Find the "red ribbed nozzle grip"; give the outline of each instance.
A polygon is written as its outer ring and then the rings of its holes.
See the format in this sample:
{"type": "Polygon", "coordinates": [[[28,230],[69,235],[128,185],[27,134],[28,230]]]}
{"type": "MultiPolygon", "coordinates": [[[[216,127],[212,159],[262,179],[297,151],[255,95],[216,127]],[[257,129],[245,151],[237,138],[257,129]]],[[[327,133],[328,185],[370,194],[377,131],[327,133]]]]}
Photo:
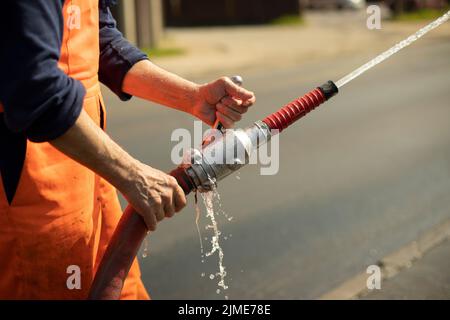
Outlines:
{"type": "Polygon", "coordinates": [[[310,92],[286,105],[278,111],[266,117],[263,122],[267,124],[271,130],[278,130],[280,132],[299,119],[304,116],[309,112],[313,110],[321,104],[327,100],[324,94],[321,89],[317,88],[310,92]]]}

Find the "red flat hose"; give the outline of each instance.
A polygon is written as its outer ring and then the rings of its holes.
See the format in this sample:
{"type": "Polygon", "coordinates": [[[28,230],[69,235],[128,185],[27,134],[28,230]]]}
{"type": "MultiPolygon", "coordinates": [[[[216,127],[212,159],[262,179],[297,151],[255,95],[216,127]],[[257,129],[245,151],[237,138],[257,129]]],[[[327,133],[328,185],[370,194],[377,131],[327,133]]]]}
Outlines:
{"type": "MultiPolygon", "coordinates": [[[[126,278],[133,262],[143,241],[147,234],[148,230],[144,221],[140,215],[128,204],[116,228],[98,268],[92,284],[88,298],[90,300],[116,300],[120,299],[122,289],[126,278]]],[[[177,168],[169,174],[175,177],[187,196],[195,187],[182,168],[177,168]]]]}
{"type": "MultiPolygon", "coordinates": [[[[148,231],[144,222],[140,215],[129,205],[125,210],[118,224],[106,251],[98,268],[91,287],[88,299],[93,300],[119,300],[124,282],[141,245],[148,231]]],[[[338,89],[332,81],[328,82],[299,98],[293,101],[274,113],[265,118],[263,122],[267,124],[271,130],[277,130],[280,132],[337,93],[338,89]]],[[[169,173],[176,178],[186,195],[190,193],[195,187],[193,183],[182,168],[178,168],[169,173]]]]}

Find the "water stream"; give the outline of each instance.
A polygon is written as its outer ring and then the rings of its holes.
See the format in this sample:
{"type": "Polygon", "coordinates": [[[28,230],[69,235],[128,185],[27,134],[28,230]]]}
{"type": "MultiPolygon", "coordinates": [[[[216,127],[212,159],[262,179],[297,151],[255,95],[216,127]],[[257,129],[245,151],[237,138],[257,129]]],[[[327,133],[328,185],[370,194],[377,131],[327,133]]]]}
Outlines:
{"type": "MultiPolygon", "coordinates": [[[[205,258],[211,257],[217,254],[218,260],[218,271],[209,275],[209,280],[218,280],[216,292],[218,294],[224,293],[229,288],[225,281],[227,273],[224,263],[224,253],[221,244],[221,239],[226,240],[232,236],[231,234],[227,236],[222,236],[222,233],[219,228],[218,218],[220,214],[228,221],[232,221],[233,218],[227,214],[221,209],[220,196],[215,187],[214,187],[212,191],[201,193],[202,200],[206,210],[206,218],[208,219],[208,223],[205,227],[206,231],[211,231],[210,241],[211,246],[209,251],[205,252],[199,221],[201,216],[201,213],[197,199],[197,193],[195,196],[195,201],[196,215],[195,220],[200,243],[201,257],[203,263],[205,262],[205,258]]],[[[200,276],[205,277],[206,275],[203,271],[200,276]]],[[[223,298],[228,299],[227,294],[223,298]]],[[[206,237],[203,239],[207,240],[210,238],[206,237]]]]}
{"type": "Polygon", "coordinates": [[[340,88],[373,67],[387,59],[402,49],[408,46],[417,40],[430,31],[441,25],[450,19],[450,11],[439,18],[432,22],[404,40],[396,44],[396,45],[382,53],[370,61],[347,75],[336,82],[336,87],[340,88]]]}

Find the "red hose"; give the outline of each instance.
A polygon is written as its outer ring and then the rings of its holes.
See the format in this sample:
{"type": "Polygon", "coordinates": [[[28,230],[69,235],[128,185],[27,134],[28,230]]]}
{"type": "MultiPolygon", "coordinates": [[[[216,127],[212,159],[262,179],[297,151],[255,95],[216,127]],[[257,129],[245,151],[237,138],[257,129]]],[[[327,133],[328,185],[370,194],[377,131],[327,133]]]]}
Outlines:
{"type": "MultiPolygon", "coordinates": [[[[129,205],[125,210],[116,228],[98,268],[91,287],[88,298],[90,300],[117,300],[120,298],[122,289],[126,278],[133,262],[143,241],[147,234],[148,230],[141,216],[129,205]]],[[[194,186],[182,168],[178,168],[169,173],[176,178],[179,184],[187,195],[193,190],[194,186]]]]}
{"type": "Polygon", "coordinates": [[[124,212],[99,266],[90,291],[88,299],[93,300],[119,300],[125,280],[142,242],[147,234],[147,228],[141,216],[137,214],[131,206],[128,206],[124,212]]]}
{"type": "Polygon", "coordinates": [[[266,117],[263,122],[267,124],[271,130],[277,130],[280,132],[299,119],[317,107],[321,104],[326,101],[326,97],[320,88],[317,88],[312,91],[308,93],[303,96],[298,98],[285,106],[278,111],[266,117]]]}

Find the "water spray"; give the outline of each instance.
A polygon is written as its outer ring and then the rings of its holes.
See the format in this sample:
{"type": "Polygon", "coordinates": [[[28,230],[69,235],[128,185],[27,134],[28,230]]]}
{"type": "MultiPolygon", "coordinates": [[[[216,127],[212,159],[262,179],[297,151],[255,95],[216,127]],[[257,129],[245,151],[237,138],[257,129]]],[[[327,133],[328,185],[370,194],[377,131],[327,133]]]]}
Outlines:
{"type": "MultiPolygon", "coordinates": [[[[182,164],[170,173],[179,183],[186,195],[195,190],[202,192],[209,191],[213,188],[215,184],[248,163],[249,158],[260,146],[268,142],[273,134],[279,133],[338,93],[340,87],[341,87],[410,44],[449,19],[450,11],[409,37],[336,82],[329,81],[286,105],[276,112],[257,122],[243,130],[226,131],[225,134],[190,153],[190,161],[182,164]],[[239,153],[232,163],[218,163],[213,160],[211,154],[236,154],[235,149],[243,150],[244,152],[239,153]]],[[[132,207],[128,206],[125,210],[99,266],[90,291],[89,299],[102,299],[115,300],[120,298],[121,291],[131,265],[148,231],[143,220],[132,207]]]]}

